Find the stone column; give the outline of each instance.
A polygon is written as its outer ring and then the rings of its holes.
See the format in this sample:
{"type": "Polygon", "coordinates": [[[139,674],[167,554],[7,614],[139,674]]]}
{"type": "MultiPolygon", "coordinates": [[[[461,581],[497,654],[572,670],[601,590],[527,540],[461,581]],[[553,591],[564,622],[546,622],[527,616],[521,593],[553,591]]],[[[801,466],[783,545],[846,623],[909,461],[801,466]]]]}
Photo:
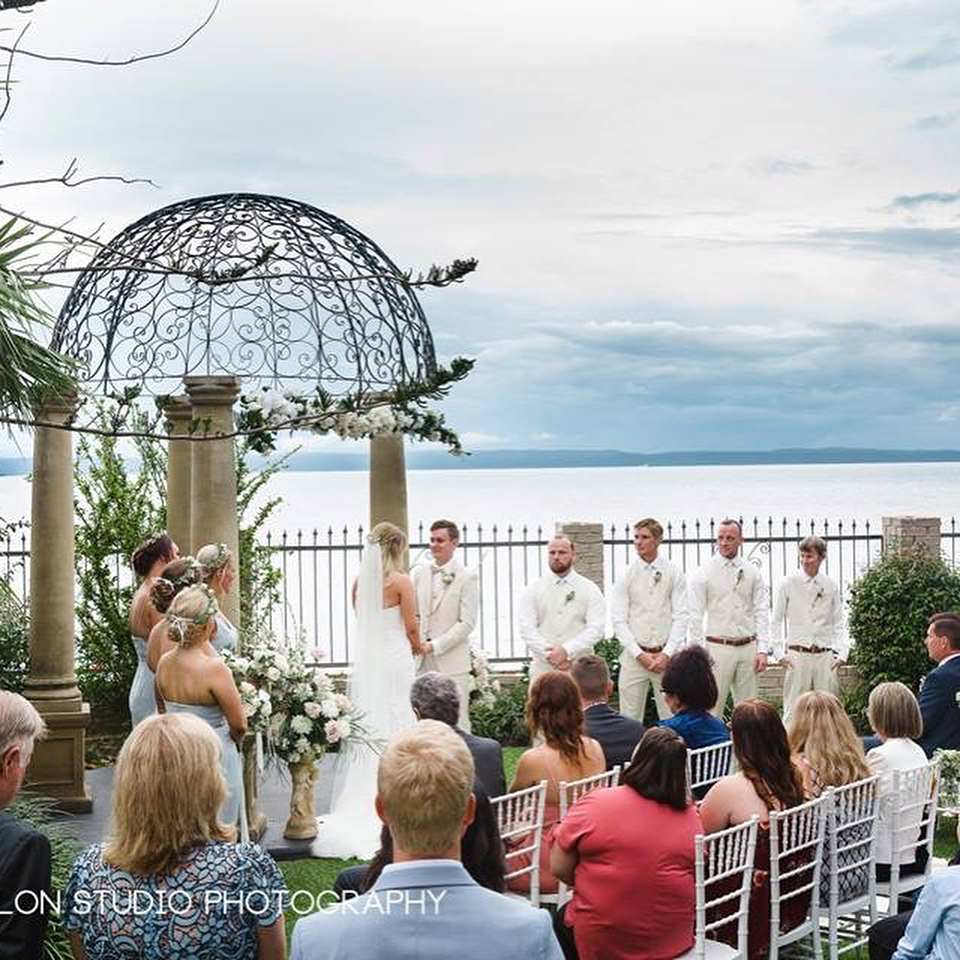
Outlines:
{"type": "Polygon", "coordinates": [[[900,553],[921,552],[932,558],[941,556],[941,519],[937,517],[923,517],[904,516],[900,517],[882,517],[882,527],[884,551],[893,550],[900,553]]]}
{"type": "Polygon", "coordinates": [[[369,486],[370,498],[370,528],[382,521],[390,521],[406,532],[408,528],[407,497],[404,443],[403,434],[387,434],[370,440],[369,486]]]}
{"type": "MultiPolygon", "coordinates": [[[[76,683],[74,653],[75,589],[73,471],[72,434],[64,429],[36,428],[33,449],[30,591],[30,669],[24,693],[44,717],[50,736],[36,745],[27,780],[41,793],[57,798],[60,806],[74,812],[88,812],[93,804],[84,782],[85,732],[90,720],[89,705],[83,702],[76,683]]],[[[37,420],[65,424],[76,410],[76,398],[64,397],[51,400],[37,412],[37,420]]]]}
{"type": "Polygon", "coordinates": [[[172,439],[173,436],[183,436],[188,434],[193,415],[193,410],[189,395],[171,396],[163,409],[171,438],[168,442],[167,520],[167,531],[184,556],[193,552],[191,536],[192,468],[193,442],[172,439]]]}
{"type": "MultiPolygon", "coordinates": [[[[239,537],[237,503],[235,440],[231,438],[191,441],[191,524],[190,542],[192,550],[199,550],[205,543],[225,543],[235,557],[238,573],[230,592],[223,600],[221,606],[226,617],[239,627],[240,623],[239,592],[239,537]]],[[[192,418],[201,421],[200,431],[206,431],[207,436],[234,433],[233,405],[241,393],[241,378],[225,376],[190,376],[183,379],[192,408],[192,418]]]]}
{"type": "Polygon", "coordinates": [[[603,591],[604,589],[603,524],[588,522],[564,522],[556,524],[556,535],[570,538],[576,552],[575,568],[577,572],[591,580],[603,591]]]}

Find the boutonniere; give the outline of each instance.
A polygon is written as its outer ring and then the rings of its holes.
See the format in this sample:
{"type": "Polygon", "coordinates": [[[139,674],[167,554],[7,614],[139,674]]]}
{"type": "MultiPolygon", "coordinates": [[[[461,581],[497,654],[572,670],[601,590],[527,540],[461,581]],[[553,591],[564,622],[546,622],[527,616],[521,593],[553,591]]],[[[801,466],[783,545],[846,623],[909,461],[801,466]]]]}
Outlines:
{"type": "Polygon", "coordinates": [[[452,571],[445,571],[441,573],[441,581],[443,586],[447,587],[451,585],[455,579],[456,573],[452,571]]]}
{"type": "Polygon", "coordinates": [[[658,570],[654,572],[653,582],[654,586],[658,585],[662,579],[662,571],[658,570]]]}
{"type": "Polygon", "coordinates": [[[564,602],[565,605],[571,602],[575,599],[575,590],[571,590],[565,595],[564,602]]]}
{"type": "Polygon", "coordinates": [[[737,573],[736,580],[736,586],[739,586],[742,581],[744,577],[744,572],[743,568],[739,568],[737,573]]]}
{"type": "Polygon", "coordinates": [[[822,587],[818,589],[818,590],[814,598],[813,603],[816,604],[816,602],[824,599],[824,592],[822,587]]]}

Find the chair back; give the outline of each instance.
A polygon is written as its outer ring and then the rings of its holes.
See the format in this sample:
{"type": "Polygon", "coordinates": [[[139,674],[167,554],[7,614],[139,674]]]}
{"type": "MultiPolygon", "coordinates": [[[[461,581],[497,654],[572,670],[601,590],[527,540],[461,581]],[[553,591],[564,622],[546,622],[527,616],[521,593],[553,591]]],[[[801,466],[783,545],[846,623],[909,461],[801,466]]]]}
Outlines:
{"type": "Polygon", "coordinates": [[[755,815],[746,822],[708,836],[698,835],[695,839],[695,874],[696,888],[695,943],[692,954],[698,960],[703,960],[711,943],[717,943],[708,936],[717,929],[737,923],[737,953],[728,960],[748,960],[748,916],[759,818],[755,815]]]}
{"type": "Polygon", "coordinates": [[[770,812],[770,891],[771,899],[770,922],[770,959],[777,960],[779,948],[809,935],[813,936],[815,956],[820,957],[819,904],[819,882],[825,835],[827,806],[824,796],[789,809],[770,812]]]}
{"type": "Polygon", "coordinates": [[[544,821],[547,781],[543,780],[537,785],[490,799],[491,804],[504,846],[505,854],[505,881],[526,874],[530,874],[529,899],[534,906],[540,906],[540,853],[544,821]]]}
{"type": "Polygon", "coordinates": [[[687,776],[691,793],[705,789],[730,773],[733,759],[732,740],[691,750],[687,754],[687,776]]]}

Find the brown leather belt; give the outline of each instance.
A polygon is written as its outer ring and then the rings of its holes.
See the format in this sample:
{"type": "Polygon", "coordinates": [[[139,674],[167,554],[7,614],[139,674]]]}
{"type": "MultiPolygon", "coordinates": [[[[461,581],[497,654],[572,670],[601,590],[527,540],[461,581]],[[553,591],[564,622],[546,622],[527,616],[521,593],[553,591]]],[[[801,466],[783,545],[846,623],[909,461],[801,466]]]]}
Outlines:
{"type": "Polygon", "coordinates": [[[752,636],[740,638],[723,638],[711,636],[707,636],[706,639],[708,642],[735,647],[740,647],[756,641],[757,637],[753,634],[752,636]]]}
{"type": "Polygon", "coordinates": [[[834,649],[815,646],[809,646],[790,644],[792,645],[788,645],[788,650],[793,651],[813,654],[828,653],[834,653],[834,649]]]}
{"type": "Polygon", "coordinates": [[[641,645],[637,645],[640,647],[641,651],[652,654],[659,653],[664,650],[664,645],[657,647],[645,647],[641,645]]]}

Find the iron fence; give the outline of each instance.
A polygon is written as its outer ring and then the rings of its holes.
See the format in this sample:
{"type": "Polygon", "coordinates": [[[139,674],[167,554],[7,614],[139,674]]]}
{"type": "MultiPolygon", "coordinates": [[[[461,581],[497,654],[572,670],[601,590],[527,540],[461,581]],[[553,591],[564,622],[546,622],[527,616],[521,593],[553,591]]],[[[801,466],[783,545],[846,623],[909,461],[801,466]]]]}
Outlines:
{"type": "MultiPolygon", "coordinates": [[[[281,603],[265,611],[270,629],[290,641],[298,642],[331,666],[349,662],[354,629],[350,592],[365,540],[365,528],[349,526],[267,535],[264,541],[281,576],[281,603]]],[[[517,661],[527,656],[516,630],[517,602],[521,589],[544,573],[547,543],[553,531],[542,527],[462,524],[459,557],[479,572],[481,602],[475,638],[493,661],[517,661]]],[[[821,535],[829,546],[824,571],[838,581],[845,598],[850,585],[884,552],[883,535],[871,522],[744,518],[742,522],[744,533],[743,555],[761,570],[772,597],[778,582],[797,569],[797,544],[805,535],[821,535]]],[[[667,523],[661,551],[689,575],[713,554],[716,520],[667,523]]],[[[30,548],[27,533],[22,531],[0,543],[0,573],[22,599],[28,595],[30,548]]],[[[606,526],[603,539],[605,590],[609,589],[634,557],[631,524],[606,526]]],[[[960,531],[955,518],[943,521],[941,539],[943,557],[956,567],[960,531]]],[[[429,558],[427,529],[422,523],[411,529],[410,565],[429,558]]],[[[115,557],[118,587],[130,580],[126,565],[115,557]]]]}

